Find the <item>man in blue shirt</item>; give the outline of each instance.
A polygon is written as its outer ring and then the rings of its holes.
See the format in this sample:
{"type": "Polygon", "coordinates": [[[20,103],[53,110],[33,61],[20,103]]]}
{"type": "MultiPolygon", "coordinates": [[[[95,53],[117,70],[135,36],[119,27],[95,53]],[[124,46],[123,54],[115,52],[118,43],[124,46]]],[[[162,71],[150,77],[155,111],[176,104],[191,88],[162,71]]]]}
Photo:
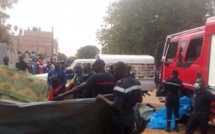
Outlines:
{"type": "Polygon", "coordinates": [[[48,85],[50,89],[50,94],[49,101],[58,100],[63,100],[63,97],[58,98],[54,99],[57,95],[65,92],[66,91],[65,87],[67,80],[66,75],[64,71],[60,69],[60,64],[61,63],[57,62],[55,64],[55,69],[50,71],[49,70],[47,81],[48,85]]]}

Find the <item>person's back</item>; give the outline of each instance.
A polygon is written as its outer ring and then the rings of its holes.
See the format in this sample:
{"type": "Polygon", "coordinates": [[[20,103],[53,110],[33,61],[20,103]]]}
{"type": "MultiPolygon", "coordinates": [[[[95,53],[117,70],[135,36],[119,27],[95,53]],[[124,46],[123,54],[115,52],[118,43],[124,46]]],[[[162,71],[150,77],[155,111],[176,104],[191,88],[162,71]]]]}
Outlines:
{"type": "Polygon", "coordinates": [[[17,65],[17,67],[19,70],[26,71],[26,70],[28,67],[27,63],[25,61],[21,60],[20,60],[17,65]]]}
{"type": "Polygon", "coordinates": [[[87,85],[89,85],[90,89],[92,89],[93,95],[92,97],[94,97],[98,95],[99,94],[105,95],[106,94],[112,94],[113,92],[114,83],[114,79],[113,76],[108,73],[104,71],[101,71],[101,72],[94,74],[86,81],[87,85]]]}
{"type": "MultiPolygon", "coordinates": [[[[124,116],[129,116],[133,117],[134,110],[133,109],[133,108],[140,99],[141,97],[141,85],[139,81],[133,78],[128,75],[128,76],[125,77],[118,81],[117,82],[115,85],[114,90],[114,96],[121,94],[121,96],[125,96],[124,97],[122,105],[122,112],[123,112],[124,116]]],[[[121,112],[121,111],[115,111],[116,113],[121,112]]]]}
{"type": "Polygon", "coordinates": [[[177,133],[179,131],[178,127],[179,113],[179,108],[180,104],[179,97],[179,91],[183,86],[182,81],[178,78],[179,72],[177,70],[173,70],[172,73],[172,77],[166,80],[165,83],[165,89],[167,93],[166,99],[166,103],[165,103],[167,110],[167,127],[164,131],[171,132],[170,126],[172,117],[172,112],[174,112],[175,118],[175,125],[174,129],[177,133]]]}
{"type": "Polygon", "coordinates": [[[172,77],[168,79],[167,79],[165,83],[165,87],[167,91],[167,98],[172,97],[174,98],[175,97],[179,95],[179,91],[182,86],[182,81],[177,77],[172,77]]]}

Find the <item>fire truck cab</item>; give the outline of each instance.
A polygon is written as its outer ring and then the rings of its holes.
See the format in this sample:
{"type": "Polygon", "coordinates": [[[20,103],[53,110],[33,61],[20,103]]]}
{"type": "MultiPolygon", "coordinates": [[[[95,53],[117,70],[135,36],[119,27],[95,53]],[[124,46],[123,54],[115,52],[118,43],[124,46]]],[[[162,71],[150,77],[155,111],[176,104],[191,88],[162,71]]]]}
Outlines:
{"type": "Polygon", "coordinates": [[[194,89],[193,85],[194,85],[197,77],[201,77],[205,80],[207,88],[215,94],[215,16],[207,19],[205,26],[200,27],[185,31],[171,35],[167,36],[162,56],[161,78],[161,82],[168,78],[172,76],[172,71],[176,69],[179,71],[179,76],[183,83],[185,90],[191,93],[194,89]]]}
{"type": "Polygon", "coordinates": [[[210,17],[212,18],[207,19],[206,25],[201,27],[196,28],[182,32],[167,36],[162,58],[162,71],[161,73],[162,81],[170,77],[173,70],[176,69],[179,71],[179,76],[180,78],[183,82],[184,87],[189,90],[194,90],[193,85],[194,84],[197,77],[198,76],[204,78],[208,87],[215,90],[215,17],[210,17]]]}

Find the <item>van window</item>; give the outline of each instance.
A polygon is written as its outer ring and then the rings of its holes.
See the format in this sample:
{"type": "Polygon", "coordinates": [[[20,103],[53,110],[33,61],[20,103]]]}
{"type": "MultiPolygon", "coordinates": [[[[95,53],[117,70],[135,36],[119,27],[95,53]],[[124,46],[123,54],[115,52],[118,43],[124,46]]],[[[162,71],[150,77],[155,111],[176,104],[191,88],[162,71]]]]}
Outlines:
{"type": "Polygon", "coordinates": [[[169,47],[166,58],[166,63],[168,63],[172,62],[176,55],[178,44],[178,42],[173,42],[169,44],[169,47]]]}
{"type": "Polygon", "coordinates": [[[191,40],[189,44],[185,59],[185,62],[188,61],[190,62],[191,60],[191,62],[196,61],[199,57],[200,56],[203,42],[203,37],[199,37],[201,38],[196,38],[191,40]]]}
{"type": "Polygon", "coordinates": [[[135,75],[135,78],[138,79],[154,79],[154,70],[155,72],[154,64],[138,64],[132,63],[134,64],[129,64],[131,67],[131,71],[130,73],[135,75]]]}
{"type": "Polygon", "coordinates": [[[77,63],[73,69],[74,69],[78,66],[81,66],[82,68],[87,65],[92,66],[92,64],[90,63],[77,63]]]}
{"type": "MultiPolygon", "coordinates": [[[[131,64],[127,64],[131,66],[130,74],[133,74],[134,75],[136,79],[140,80],[141,79],[154,79],[154,70],[155,72],[154,64],[143,64],[137,63],[133,63],[131,64]]],[[[110,66],[114,64],[112,64],[108,63],[110,64],[106,64],[105,68],[107,69],[105,69],[108,73],[110,70],[110,66]]]]}

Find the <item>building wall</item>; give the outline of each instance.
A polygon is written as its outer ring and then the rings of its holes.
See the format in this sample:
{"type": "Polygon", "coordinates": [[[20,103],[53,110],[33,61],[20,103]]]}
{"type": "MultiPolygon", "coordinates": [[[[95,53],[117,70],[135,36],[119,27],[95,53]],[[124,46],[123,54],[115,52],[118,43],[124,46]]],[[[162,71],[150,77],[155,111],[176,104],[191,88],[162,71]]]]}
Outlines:
{"type": "Polygon", "coordinates": [[[8,56],[9,52],[8,54],[8,45],[4,43],[0,43],[0,65],[4,64],[3,61],[4,57],[8,56]]]}
{"type": "MultiPolygon", "coordinates": [[[[52,57],[52,45],[53,43],[53,49],[54,49],[56,50],[58,50],[58,44],[57,40],[53,39],[52,41],[52,32],[38,31],[31,31],[25,30],[23,35],[13,36],[12,37],[12,49],[16,54],[18,51],[25,52],[26,50],[30,52],[34,51],[40,54],[44,54],[47,58],[50,57],[52,57]]],[[[18,53],[17,55],[15,54],[17,56],[13,56],[12,61],[13,59],[13,63],[12,63],[13,65],[15,60],[16,62],[18,58],[18,53]]],[[[57,51],[55,53],[54,50],[53,51],[54,56],[55,55],[57,55],[57,51]]]]}

